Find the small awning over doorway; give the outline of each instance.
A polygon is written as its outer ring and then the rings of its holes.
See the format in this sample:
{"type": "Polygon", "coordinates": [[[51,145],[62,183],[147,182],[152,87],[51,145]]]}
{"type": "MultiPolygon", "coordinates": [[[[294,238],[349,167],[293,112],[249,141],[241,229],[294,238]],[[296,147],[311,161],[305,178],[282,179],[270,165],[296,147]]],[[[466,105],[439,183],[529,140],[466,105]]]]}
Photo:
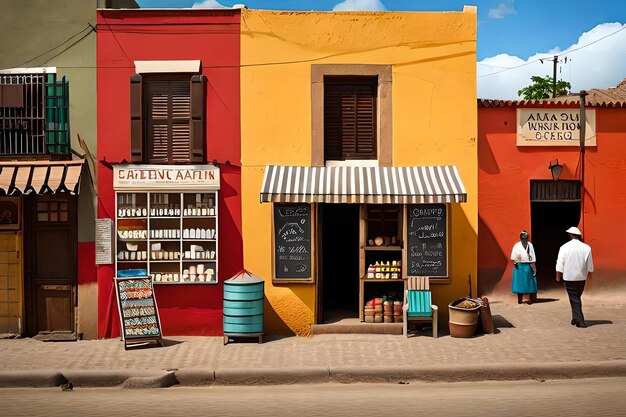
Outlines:
{"type": "Polygon", "coordinates": [[[61,193],[65,192],[73,195],[78,194],[81,170],[85,160],[81,159],[79,160],[63,161],[38,161],[34,160],[26,161],[0,161],[0,195],[45,194],[61,193]]]}
{"type": "Polygon", "coordinates": [[[459,203],[467,201],[467,195],[463,184],[455,166],[375,167],[353,167],[349,166],[333,167],[269,166],[265,170],[265,174],[260,195],[261,202],[341,203],[405,204],[428,203],[459,203]]]}

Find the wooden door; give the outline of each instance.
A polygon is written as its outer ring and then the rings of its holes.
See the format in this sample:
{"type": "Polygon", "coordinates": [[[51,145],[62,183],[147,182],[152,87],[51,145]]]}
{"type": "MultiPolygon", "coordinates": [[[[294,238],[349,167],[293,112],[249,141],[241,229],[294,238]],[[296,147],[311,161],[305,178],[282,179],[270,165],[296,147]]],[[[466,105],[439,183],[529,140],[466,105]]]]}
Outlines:
{"type": "Polygon", "coordinates": [[[76,302],[77,238],[77,197],[59,194],[48,196],[25,196],[25,258],[24,262],[27,315],[26,331],[29,336],[54,332],[75,333],[75,323],[74,310],[76,302]]]}

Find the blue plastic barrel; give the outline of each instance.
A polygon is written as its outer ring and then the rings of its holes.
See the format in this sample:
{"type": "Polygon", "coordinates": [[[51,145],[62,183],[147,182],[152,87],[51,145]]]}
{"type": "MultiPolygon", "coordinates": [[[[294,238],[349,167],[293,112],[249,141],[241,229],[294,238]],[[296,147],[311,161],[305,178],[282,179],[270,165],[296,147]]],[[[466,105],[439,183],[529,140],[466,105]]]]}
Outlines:
{"type": "Polygon", "coordinates": [[[230,337],[258,337],[261,344],[264,331],[264,280],[246,271],[244,271],[229,279],[224,281],[224,301],[223,314],[224,344],[228,343],[230,337]]]}

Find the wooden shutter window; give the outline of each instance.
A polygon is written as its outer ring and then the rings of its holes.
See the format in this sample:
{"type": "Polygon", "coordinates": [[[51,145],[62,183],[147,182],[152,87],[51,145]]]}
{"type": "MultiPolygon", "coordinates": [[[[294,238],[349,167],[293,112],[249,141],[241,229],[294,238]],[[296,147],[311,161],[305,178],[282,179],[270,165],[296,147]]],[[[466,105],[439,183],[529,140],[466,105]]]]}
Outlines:
{"type": "Polygon", "coordinates": [[[201,163],[205,162],[205,153],[204,149],[205,139],[204,131],[205,99],[205,77],[202,75],[194,75],[191,79],[190,94],[191,92],[191,114],[190,125],[191,163],[201,163]]]}
{"type": "Polygon", "coordinates": [[[376,101],[377,81],[376,77],[360,77],[356,78],[338,77],[325,78],[324,93],[324,146],[325,160],[377,159],[376,135],[376,101]]]}
{"type": "Polygon", "coordinates": [[[142,79],[141,75],[134,74],[130,79],[130,103],[131,125],[131,130],[130,134],[131,138],[131,162],[143,162],[143,115],[142,92],[142,79]]]}
{"type": "Polygon", "coordinates": [[[190,151],[190,123],[191,109],[190,86],[189,77],[180,79],[152,79],[146,82],[147,112],[147,134],[148,162],[167,164],[187,163],[191,162],[190,151]]]}

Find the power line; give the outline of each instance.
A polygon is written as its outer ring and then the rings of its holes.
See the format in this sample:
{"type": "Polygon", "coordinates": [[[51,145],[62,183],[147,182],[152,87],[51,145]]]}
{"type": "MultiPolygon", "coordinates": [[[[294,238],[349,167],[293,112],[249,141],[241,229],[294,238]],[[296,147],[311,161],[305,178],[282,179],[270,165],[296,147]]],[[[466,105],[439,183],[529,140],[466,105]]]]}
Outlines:
{"type": "Polygon", "coordinates": [[[33,61],[39,58],[56,49],[66,43],[80,34],[86,30],[92,28],[89,24],[87,26],[78,32],[72,35],[71,36],[60,43],[40,54],[20,64],[16,65],[10,68],[18,68],[23,66],[28,63],[33,61]]]}
{"type": "Polygon", "coordinates": [[[46,60],[43,64],[47,63],[53,59],[60,55],[77,44],[90,35],[93,31],[93,29],[87,33],[77,40],[71,44],[69,45],[64,49],[59,52],[46,60]]]}
{"type": "Polygon", "coordinates": [[[625,26],[615,32],[612,33],[607,35],[587,44],[569,51],[561,53],[562,54],[557,54],[557,56],[566,54],[579,50],[596,43],[600,41],[616,34],[624,30],[626,30],[626,24],[625,26]]]}
{"type": "Polygon", "coordinates": [[[539,60],[541,59],[537,59],[532,61],[531,61],[512,67],[508,67],[499,71],[493,72],[494,73],[484,74],[483,75],[476,77],[478,78],[482,78],[487,76],[494,75],[510,70],[518,68],[529,65],[533,63],[541,61],[539,60]]]}
{"type": "MultiPolygon", "coordinates": [[[[592,45],[598,42],[616,34],[626,29],[626,25],[620,29],[612,33],[597,39],[589,43],[574,49],[560,53],[555,55],[557,57],[565,55],[582,49],[592,45]]],[[[508,67],[499,71],[479,76],[476,78],[481,78],[486,77],[491,75],[495,75],[506,71],[519,68],[539,61],[548,60],[552,60],[545,58],[541,58],[531,61],[527,62],[523,64],[512,67],[508,67]]],[[[489,65],[488,63],[483,65],[489,65]]]]}

